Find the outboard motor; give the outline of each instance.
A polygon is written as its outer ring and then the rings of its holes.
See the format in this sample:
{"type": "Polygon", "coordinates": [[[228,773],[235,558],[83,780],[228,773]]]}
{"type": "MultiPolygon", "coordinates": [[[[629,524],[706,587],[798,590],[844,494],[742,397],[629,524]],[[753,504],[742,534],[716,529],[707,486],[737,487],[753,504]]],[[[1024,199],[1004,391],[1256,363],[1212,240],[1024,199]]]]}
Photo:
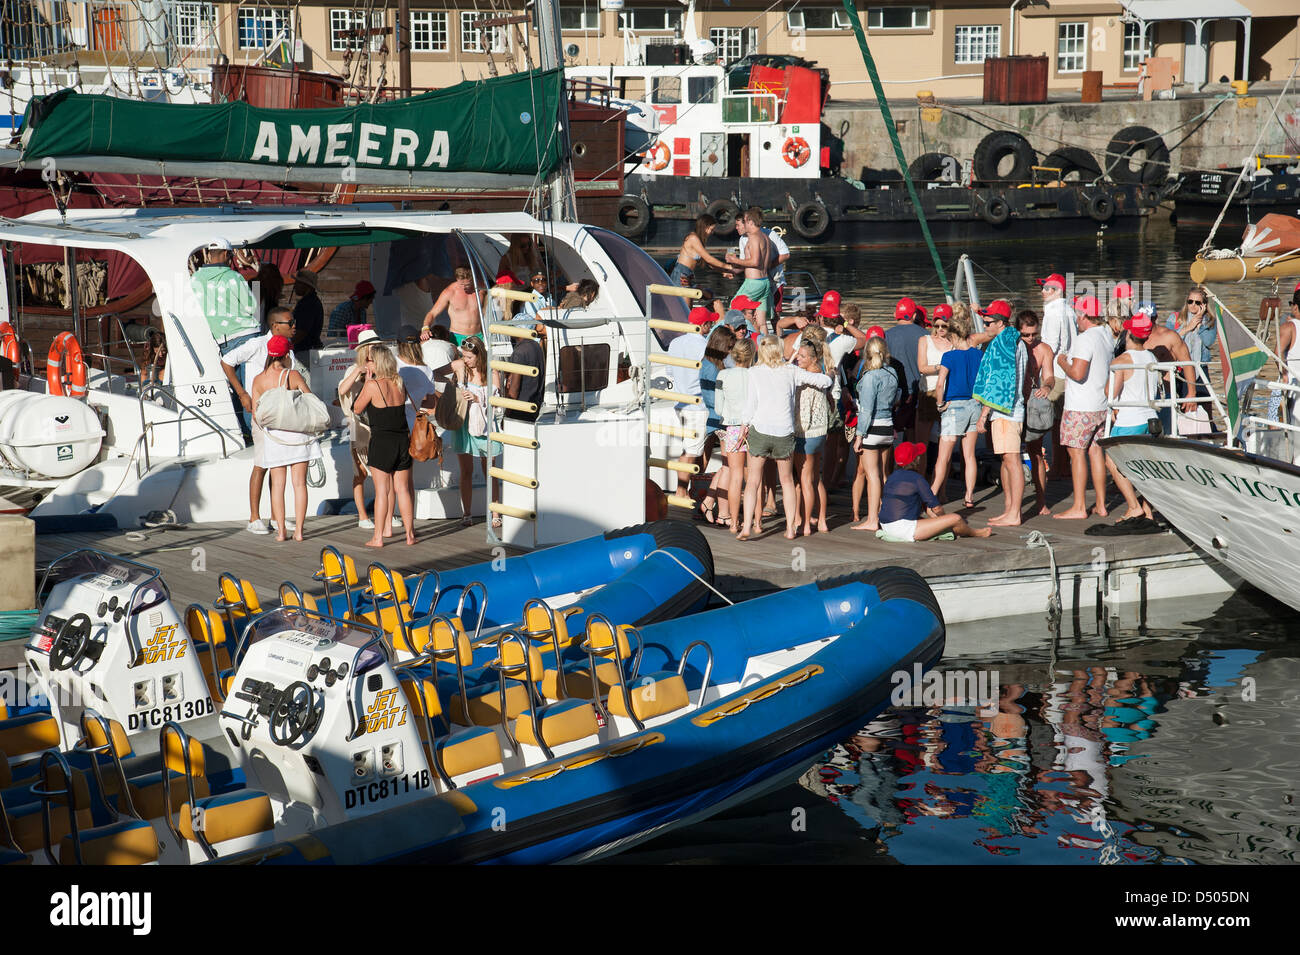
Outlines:
{"type": "Polygon", "coordinates": [[[246,632],[231,689],[218,718],[251,788],[265,792],[284,809],[279,824],[292,830],[336,824],[436,794],[437,788],[420,739],[423,716],[410,706],[390,659],[390,652],[381,630],[359,621],[345,621],[297,607],[281,607],[257,618],[246,632]]]}
{"type": "Polygon", "coordinates": [[[59,725],[60,749],[70,749],[81,738],[80,718],[87,707],[121,724],[136,755],[157,751],[160,726],[171,720],[181,725],[189,735],[202,739],[218,734],[213,701],[191,638],[172,602],[159,570],[117,556],[85,549],[63,556],[50,565],[41,584],[42,611],[24,656],[59,725]]]}

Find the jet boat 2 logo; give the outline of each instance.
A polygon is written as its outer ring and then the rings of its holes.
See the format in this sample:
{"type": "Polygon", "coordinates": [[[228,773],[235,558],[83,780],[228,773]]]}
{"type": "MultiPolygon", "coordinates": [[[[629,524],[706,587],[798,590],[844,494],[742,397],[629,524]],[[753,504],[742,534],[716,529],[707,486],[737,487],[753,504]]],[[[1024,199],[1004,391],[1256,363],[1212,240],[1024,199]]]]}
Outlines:
{"type": "Polygon", "coordinates": [[[176,635],[178,624],[168,624],[159,626],[143,649],[144,665],[181,658],[185,655],[186,642],[182,639],[173,639],[176,635]]]}
{"type": "Polygon", "coordinates": [[[941,671],[933,670],[923,674],[921,664],[915,663],[911,671],[896,671],[890,676],[893,687],[890,698],[892,705],[902,707],[966,706],[979,708],[979,715],[994,716],[998,710],[1000,675],[998,671],[954,670],[941,671]]]}
{"type": "Polygon", "coordinates": [[[50,925],[58,927],[130,927],[134,936],[148,935],[151,931],[151,893],[147,891],[122,891],[118,892],[82,890],[74,883],[68,892],[56,892],[51,895],[50,925]]]}

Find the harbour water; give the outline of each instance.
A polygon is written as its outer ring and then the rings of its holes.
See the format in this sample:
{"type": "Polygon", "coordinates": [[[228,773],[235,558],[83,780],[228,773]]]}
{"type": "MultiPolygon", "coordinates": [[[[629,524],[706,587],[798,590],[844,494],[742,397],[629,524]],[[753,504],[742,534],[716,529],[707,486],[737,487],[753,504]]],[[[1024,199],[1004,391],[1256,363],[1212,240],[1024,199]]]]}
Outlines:
{"type": "MultiPolygon", "coordinates": [[[[968,251],[975,264],[976,280],[982,303],[1005,297],[1016,307],[1041,308],[1041,297],[1035,279],[1059,272],[1067,278],[1075,294],[1100,294],[1104,301],[1114,284],[1125,280],[1134,286],[1138,300],[1156,303],[1163,318],[1182,307],[1191,284],[1187,269],[1205,236],[1199,232],[1176,230],[1165,216],[1150,218],[1141,234],[1110,237],[1103,242],[1054,240],[1049,233],[1036,242],[991,243],[972,247],[968,251]]],[[[864,325],[892,322],[894,305],[901,296],[910,296],[929,311],[944,298],[929,252],[923,247],[893,250],[793,252],[787,269],[810,272],[821,290],[837,289],[845,302],[855,302],[862,307],[864,325]]],[[[1259,286],[1254,282],[1248,286],[1216,286],[1214,290],[1237,315],[1253,327],[1259,309],[1259,286]]],[[[950,285],[961,249],[940,247],[939,256],[950,285]]],[[[1237,231],[1220,230],[1215,246],[1233,246],[1242,238],[1237,231]]],[[[791,286],[803,281],[797,274],[790,274],[791,286]]],[[[700,285],[709,284],[702,272],[700,285]]]]}
{"type": "Polygon", "coordinates": [[[938,669],[993,697],[893,707],[832,750],[799,780],[754,803],[626,854],[626,862],[868,862],[914,864],[1166,865],[1294,862],[1300,859],[1300,679],[1300,639],[1290,610],[1255,592],[1199,601],[1157,601],[1114,618],[1076,617],[1051,622],[1041,615],[949,627],[948,650],[938,669]]]}

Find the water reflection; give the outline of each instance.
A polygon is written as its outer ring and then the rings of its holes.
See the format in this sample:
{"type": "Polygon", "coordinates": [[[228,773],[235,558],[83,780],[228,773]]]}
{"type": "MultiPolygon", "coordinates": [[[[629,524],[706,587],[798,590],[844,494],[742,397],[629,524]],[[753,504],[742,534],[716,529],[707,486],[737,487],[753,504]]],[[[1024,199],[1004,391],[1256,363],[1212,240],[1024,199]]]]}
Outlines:
{"type": "Polygon", "coordinates": [[[1065,642],[1040,619],[1022,623],[1026,646],[1014,652],[946,658],[941,667],[984,670],[998,675],[998,699],[983,707],[952,704],[894,708],[837,747],[800,780],[805,789],[826,797],[865,830],[873,831],[893,859],[905,863],[1017,863],[1082,864],[1269,862],[1300,859],[1300,817],[1291,801],[1300,776],[1300,751],[1295,747],[1300,721],[1300,646],[1273,615],[1277,604],[1262,609],[1236,598],[1210,620],[1187,618],[1183,606],[1157,628],[1153,616],[1127,628],[1111,621],[1068,621],[1065,642]]]}

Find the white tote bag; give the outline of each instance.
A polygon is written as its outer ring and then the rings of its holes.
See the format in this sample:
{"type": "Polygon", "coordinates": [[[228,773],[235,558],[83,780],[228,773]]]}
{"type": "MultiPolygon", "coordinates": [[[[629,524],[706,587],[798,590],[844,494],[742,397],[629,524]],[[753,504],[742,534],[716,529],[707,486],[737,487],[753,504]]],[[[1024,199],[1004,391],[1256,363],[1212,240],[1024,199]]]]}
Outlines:
{"type": "Polygon", "coordinates": [[[255,416],[257,424],[267,430],[278,430],[306,434],[317,434],[326,430],[330,423],[329,412],[323,401],[311,394],[284,387],[283,383],[288,372],[282,374],[280,387],[269,390],[260,396],[255,416]]]}

